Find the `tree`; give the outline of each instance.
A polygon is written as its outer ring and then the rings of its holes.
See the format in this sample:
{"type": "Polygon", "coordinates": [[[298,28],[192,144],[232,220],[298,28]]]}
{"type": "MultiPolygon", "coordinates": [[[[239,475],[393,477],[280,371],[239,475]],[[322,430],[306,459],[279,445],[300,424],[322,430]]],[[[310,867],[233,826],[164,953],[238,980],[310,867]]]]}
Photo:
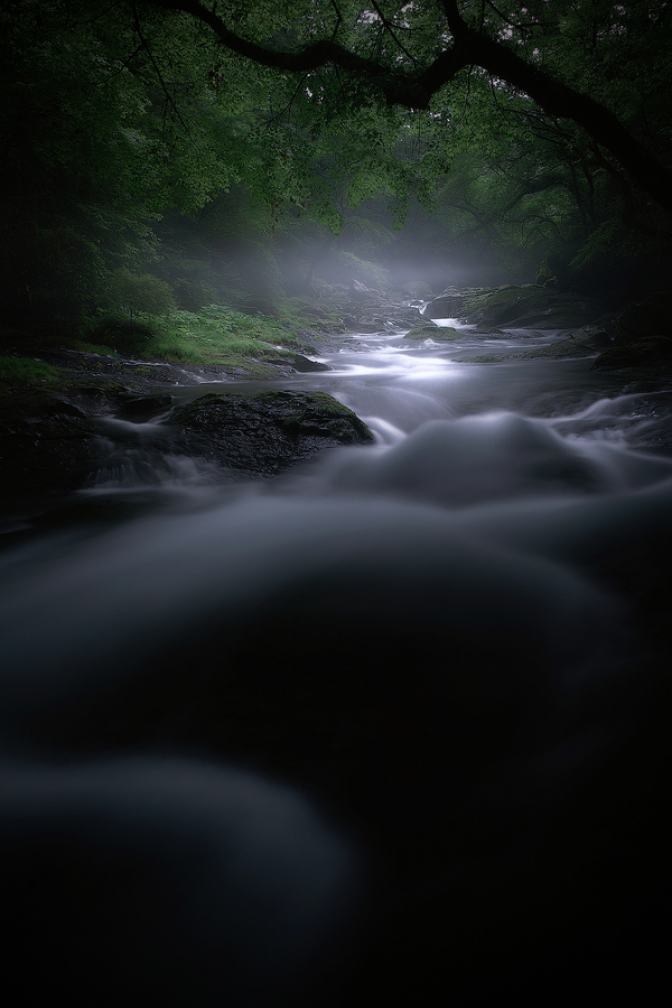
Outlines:
{"type": "Polygon", "coordinates": [[[325,70],[343,72],[367,92],[383,98],[391,106],[429,110],[448,85],[480,67],[497,87],[507,86],[533,100],[546,116],[574,121],[650,198],[668,211],[672,211],[672,176],[654,146],[626,128],[609,104],[570,83],[576,63],[571,47],[574,30],[580,36],[575,50],[580,56],[587,42],[595,52],[631,29],[635,21],[669,42],[669,3],[662,1],[624,6],[589,0],[573,2],[537,0],[522,7],[505,2],[442,0],[436,3],[401,0],[380,3],[372,1],[370,9],[347,0],[311,3],[299,2],[257,3],[251,17],[233,0],[207,8],[196,0],[152,0],[153,6],[188,14],[210,28],[221,46],[261,66],[309,79],[325,70]],[[555,40],[556,58],[547,55],[548,44],[537,44],[548,36],[555,40]]]}

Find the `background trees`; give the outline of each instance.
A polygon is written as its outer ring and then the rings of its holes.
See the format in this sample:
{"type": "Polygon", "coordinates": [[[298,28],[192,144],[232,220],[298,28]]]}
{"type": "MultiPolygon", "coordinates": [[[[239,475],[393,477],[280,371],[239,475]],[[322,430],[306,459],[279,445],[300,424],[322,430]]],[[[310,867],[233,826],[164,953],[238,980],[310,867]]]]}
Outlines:
{"type": "Polygon", "coordinates": [[[253,5],[224,0],[207,9],[192,0],[9,0],[0,11],[0,125],[3,137],[0,195],[5,231],[1,254],[4,317],[77,324],[110,302],[111,275],[122,268],[168,281],[184,308],[254,292],[264,296],[322,280],[384,282],[383,267],[398,281],[425,276],[440,287],[452,281],[532,278],[605,294],[659,282],[669,268],[671,119],[672,14],[667,0],[618,5],[597,0],[535,0],[531,2],[388,0],[364,5],[346,0],[261,0],[253,5]]]}

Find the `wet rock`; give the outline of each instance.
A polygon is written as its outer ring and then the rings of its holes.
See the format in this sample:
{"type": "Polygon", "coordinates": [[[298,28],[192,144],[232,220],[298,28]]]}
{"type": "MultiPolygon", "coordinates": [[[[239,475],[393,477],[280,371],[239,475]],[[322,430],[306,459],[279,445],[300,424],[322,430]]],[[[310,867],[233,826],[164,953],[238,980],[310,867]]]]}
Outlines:
{"type": "Polygon", "coordinates": [[[397,305],[391,305],[386,312],[386,317],[393,328],[408,328],[415,325],[423,324],[427,324],[427,320],[418,307],[414,306],[401,307],[397,305]]]}
{"type": "Polygon", "coordinates": [[[460,317],[464,304],[464,297],[457,295],[439,296],[429,302],[425,307],[423,313],[425,317],[433,319],[438,318],[456,318],[460,317]]]}
{"type": "Polygon", "coordinates": [[[100,450],[97,434],[83,406],[69,397],[46,393],[33,393],[27,392],[4,397],[0,410],[0,482],[3,488],[3,501],[10,511],[15,499],[50,493],[63,493],[80,487],[90,472],[97,467],[100,450]]]}
{"type": "Polygon", "coordinates": [[[329,366],[323,363],[311,359],[301,354],[296,354],[281,358],[268,359],[267,363],[283,366],[290,365],[292,369],[300,373],[304,373],[321,372],[330,370],[329,366]]]}
{"type": "Polygon", "coordinates": [[[435,341],[446,341],[450,342],[463,338],[463,333],[453,327],[447,326],[439,326],[433,323],[429,324],[425,323],[414,327],[406,334],[405,338],[413,340],[423,340],[429,338],[435,341]]]}
{"type": "Polygon", "coordinates": [[[571,357],[585,357],[594,355],[596,351],[612,346],[613,342],[607,330],[600,325],[588,325],[576,330],[568,337],[520,355],[530,357],[564,358],[571,357]]]}
{"type": "Polygon", "coordinates": [[[639,367],[647,367],[651,365],[665,365],[669,367],[672,362],[672,338],[664,336],[652,336],[645,338],[641,338],[629,345],[617,345],[608,349],[595,360],[593,366],[594,370],[639,367]]]}
{"type": "Polygon", "coordinates": [[[607,328],[601,324],[595,324],[582,327],[571,334],[569,338],[580,344],[588,346],[594,349],[603,349],[612,346],[614,341],[607,328]]]}
{"type": "Polygon", "coordinates": [[[144,396],[123,395],[119,397],[120,404],[116,411],[116,416],[121,419],[141,422],[158,416],[170,409],[175,403],[174,396],[167,394],[162,395],[144,396]]]}
{"type": "Polygon", "coordinates": [[[425,323],[427,322],[413,326],[405,335],[404,339],[415,340],[423,340],[427,338],[435,338],[435,334],[439,332],[439,327],[433,323],[425,323]]]}
{"type": "Polygon", "coordinates": [[[482,326],[521,328],[529,327],[555,329],[570,328],[575,329],[595,321],[602,313],[601,307],[589,299],[532,285],[515,286],[510,285],[493,289],[474,289],[465,294],[462,314],[470,322],[482,326]]]}
{"type": "Polygon", "coordinates": [[[169,419],[171,449],[182,454],[204,458],[236,471],[250,475],[274,475],[326,448],[342,445],[373,442],[373,436],[364,423],[351,411],[327,394],[316,392],[264,391],[251,395],[235,392],[207,395],[174,409],[169,419]]]}
{"type": "Polygon", "coordinates": [[[631,344],[642,339],[657,336],[672,336],[672,295],[666,292],[659,292],[651,295],[641,302],[630,304],[623,312],[616,322],[615,344],[623,346],[631,344]]]}

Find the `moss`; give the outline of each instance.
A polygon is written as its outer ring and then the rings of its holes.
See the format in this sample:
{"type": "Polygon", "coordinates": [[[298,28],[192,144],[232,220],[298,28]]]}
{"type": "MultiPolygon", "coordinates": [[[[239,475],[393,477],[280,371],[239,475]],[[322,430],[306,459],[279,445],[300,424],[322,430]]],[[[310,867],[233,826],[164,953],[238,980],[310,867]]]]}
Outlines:
{"type": "Polygon", "coordinates": [[[286,430],[296,433],[303,432],[331,433],[336,439],[342,440],[345,431],[351,427],[364,441],[373,441],[373,436],[368,427],[354,412],[327,393],[321,392],[306,392],[294,393],[270,390],[257,392],[251,397],[258,401],[272,403],[284,400],[290,408],[280,422],[286,430]]]}
{"type": "Polygon", "coordinates": [[[439,327],[432,323],[423,323],[412,327],[405,335],[404,338],[411,340],[423,340],[427,338],[436,338],[439,331],[439,327]]]}
{"type": "Polygon", "coordinates": [[[39,384],[56,385],[62,380],[62,373],[60,369],[31,358],[12,356],[2,356],[0,360],[0,385],[9,386],[15,385],[28,386],[39,384]]]}
{"type": "Polygon", "coordinates": [[[587,299],[535,285],[508,285],[494,289],[472,289],[464,295],[463,311],[468,320],[482,326],[532,326],[544,328],[575,328],[597,317],[599,309],[587,299]]]}

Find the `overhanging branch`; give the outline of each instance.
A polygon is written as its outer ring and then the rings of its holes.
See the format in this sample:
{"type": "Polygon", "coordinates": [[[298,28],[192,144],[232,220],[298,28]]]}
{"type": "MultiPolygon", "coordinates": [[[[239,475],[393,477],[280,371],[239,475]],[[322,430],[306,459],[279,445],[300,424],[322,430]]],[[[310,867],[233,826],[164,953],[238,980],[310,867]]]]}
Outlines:
{"type": "Polygon", "coordinates": [[[383,95],[388,103],[414,109],[427,109],[433,95],[461,71],[470,66],[478,66],[534,100],[543,111],[557,118],[567,118],[577,123],[601,146],[608,150],[645,192],[661,206],[672,213],[672,173],[641,143],[629,132],[608,108],[525,60],[504,43],[494,40],[483,31],[470,28],[461,16],[457,0],[440,0],[453,42],[421,72],[401,71],[351,52],[332,39],[317,40],[294,52],[276,50],[245,39],[229,29],[214,10],[209,10],[196,0],[147,0],[156,6],[189,14],[209,27],[223,46],[261,65],[293,73],[307,73],[329,64],[342,69],[365,81],[383,95]]]}

